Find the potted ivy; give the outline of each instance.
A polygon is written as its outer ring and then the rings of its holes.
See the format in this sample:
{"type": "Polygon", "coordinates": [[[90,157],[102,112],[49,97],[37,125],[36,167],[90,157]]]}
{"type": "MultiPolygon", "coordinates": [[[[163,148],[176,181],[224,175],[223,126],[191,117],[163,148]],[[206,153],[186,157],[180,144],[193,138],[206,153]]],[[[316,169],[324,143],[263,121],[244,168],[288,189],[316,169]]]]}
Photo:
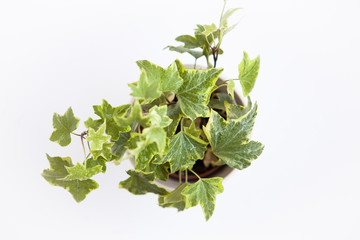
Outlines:
{"type": "Polygon", "coordinates": [[[70,144],[73,137],[78,137],[81,141],[84,153],[84,162],[74,164],[70,157],[47,156],[51,168],[43,170],[42,176],[52,185],[62,187],[71,193],[76,202],[81,202],[93,190],[98,189],[98,183],[91,179],[95,175],[106,171],[107,163],[112,162],[119,164],[127,158],[134,158],[134,168],[127,171],[128,179],[119,182],[119,187],[138,195],[149,193],[158,194],[158,204],[162,207],[174,207],[180,211],[201,204],[206,221],[212,216],[215,206],[216,195],[223,192],[222,177],[217,175],[217,170],[224,166],[241,170],[249,166],[262,152],[264,147],[261,143],[249,139],[251,134],[257,113],[257,103],[252,104],[249,95],[253,88],[258,74],[260,61],[259,57],[251,60],[245,52],[239,67],[239,76],[235,79],[219,79],[223,69],[216,66],[218,58],[224,51],[220,48],[224,36],[236,25],[228,27],[228,18],[239,9],[223,10],[218,25],[197,25],[194,36],[182,35],[176,38],[183,46],[168,46],[169,50],[191,54],[196,59],[193,69],[186,68],[178,59],[165,69],[147,60],[136,61],[141,71],[139,81],[129,84],[134,103],[114,107],[104,100],[101,105],[93,105],[94,113],[100,118],[96,119],[89,118],[84,122],[85,131],[76,132],[80,120],[75,117],[71,107],[62,115],[53,113],[53,131],[49,139],[63,147],[70,144]],[[246,107],[234,92],[234,80],[239,80],[242,88],[243,96],[248,98],[246,107]],[[172,178],[178,178],[177,188],[172,189],[161,187],[156,180],[167,182],[172,178]],[[201,57],[205,57],[208,69],[196,69],[196,61],[201,57]]]}

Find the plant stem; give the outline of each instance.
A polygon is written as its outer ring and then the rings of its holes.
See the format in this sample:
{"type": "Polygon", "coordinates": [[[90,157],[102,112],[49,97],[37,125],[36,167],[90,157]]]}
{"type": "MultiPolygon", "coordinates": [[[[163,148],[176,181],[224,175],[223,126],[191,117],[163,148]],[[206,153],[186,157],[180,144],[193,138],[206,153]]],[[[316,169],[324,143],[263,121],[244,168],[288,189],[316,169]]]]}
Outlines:
{"type": "Polygon", "coordinates": [[[86,167],[87,157],[84,143],[83,138],[85,137],[81,136],[81,142],[84,154],[85,160],[85,169],[86,167]]]}
{"type": "Polygon", "coordinates": [[[170,104],[171,103],[164,94],[163,92],[162,95],[164,97],[168,104],[170,104]]]}
{"type": "Polygon", "coordinates": [[[183,183],[182,182],[181,175],[182,175],[182,171],[180,169],[179,171],[179,184],[183,183]]]}
{"type": "Polygon", "coordinates": [[[185,183],[188,183],[188,171],[189,170],[185,169],[185,183]]]}
{"type": "Polygon", "coordinates": [[[75,135],[76,136],[80,136],[81,138],[81,134],[79,134],[71,132],[71,134],[75,135]]]}
{"type": "Polygon", "coordinates": [[[192,169],[189,169],[192,173],[200,179],[201,179],[201,177],[195,173],[192,169]]]}
{"type": "Polygon", "coordinates": [[[184,118],[182,118],[181,121],[181,131],[184,131],[184,125],[183,127],[184,123],[184,118]]]}

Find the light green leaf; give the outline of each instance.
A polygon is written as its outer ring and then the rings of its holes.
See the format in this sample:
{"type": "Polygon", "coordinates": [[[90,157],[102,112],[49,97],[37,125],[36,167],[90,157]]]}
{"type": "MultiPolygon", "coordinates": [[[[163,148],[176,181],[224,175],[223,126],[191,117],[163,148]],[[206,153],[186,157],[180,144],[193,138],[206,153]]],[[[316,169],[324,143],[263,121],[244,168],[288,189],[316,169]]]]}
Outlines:
{"type": "Polygon", "coordinates": [[[214,31],[215,33],[218,29],[214,23],[210,24],[212,25],[203,25],[204,31],[201,32],[206,36],[209,36],[210,34],[214,34],[214,31]]]}
{"type": "Polygon", "coordinates": [[[71,141],[71,137],[70,135],[73,131],[77,129],[80,120],[74,116],[71,106],[62,116],[57,113],[54,113],[53,118],[53,126],[54,130],[50,136],[50,140],[57,143],[61,146],[65,146],[69,145],[71,141]]]}
{"type": "Polygon", "coordinates": [[[233,120],[225,121],[219,114],[212,110],[211,116],[205,128],[204,126],[204,131],[211,146],[213,153],[228,165],[233,168],[236,168],[240,170],[249,166],[251,162],[259,156],[263,150],[264,146],[257,142],[249,142],[249,138],[254,125],[257,109],[257,105],[255,102],[255,105],[251,111],[244,117],[240,120],[233,120]]]}
{"type": "Polygon", "coordinates": [[[134,83],[128,84],[132,91],[131,96],[134,96],[133,97],[144,101],[144,103],[148,103],[159,97],[161,94],[161,92],[158,85],[158,82],[151,82],[144,71],[142,71],[140,75],[140,77],[139,81],[134,83]]]}
{"type": "Polygon", "coordinates": [[[127,171],[127,173],[130,177],[126,180],[122,181],[119,183],[119,187],[122,188],[126,189],[130,192],[136,195],[142,195],[147,193],[150,192],[161,195],[165,195],[169,193],[164,189],[159,187],[155,184],[150,183],[154,180],[154,173],[144,172],[143,172],[139,170],[134,170],[132,169],[127,171]]]}
{"type": "Polygon", "coordinates": [[[179,60],[176,60],[180,74],[180,76],[184,79],[184,83],[176,93],[178,98],[178,102],[183,113],[186,116],[193,120],[194,120],[198,117],[208,117],[210,112],[207,105],[209,102],[211,93],[215,90],[216,87],[215,84],[217,80],[223,69],[194,70],[195,69],[186,70],[179,60]]]}
{"type": "Polygon", "coordinates": [[[200,47],[199,43],[198,43],[196,38],[192,36],[188,35],[180,35],[182,36],[178,36],[175,40],[181,42],[185,43],[184,44],[184,48],[189,49],[197,48],[200,47]]]}
{"type": "Polygon", "coordinates": [[[228,94],[232,96],[233,98],[234,96],[234,94],[235,84],[233,80],[234,79],[230,79],[227,86],[227,90],[228,94]]]}
{"type": "Polygon", "coordinates": [[[203,51],[198,51],[190,49],[185,48],[181,46],[167,46],[167,49],[168,47],[170,51],[175,51],[179,53],[189,53],[191,55],[196,59],[197,59],[203,56],[203,51]]]}
{"type": "Polygon", "coordinates": [[[183,211],[185,208],[186,197],[183,195],[181,193],[185,187],[189,185],[188,183],[181,183],[183,184],[179,184],[177,188],[167,195],[163,196],[159,196],[158,201],[160,206],[165,208],[166,207],[173,207],[178,209],[178,211],[183,211]]]}
{"type": "MultiPolygon", "coordinates": [[[[107,101],[103,99],[102,105],[94,105],[93,107],[95,114],[99,116],[102,120],[101,124],[102,123],[106,121],[106,133],[111,136],[112,141],[116,141],[119,137],[120,133],[124,132],[128,132],[131,129],[129,125],[119,125],[115,122],[114,118],[122,117],[125,116],[131,106],[130,104],[126,104],[115,108],[110,105],[107,101]]],[[[96,125],[93,127],[100,127],[96,124],[98,124],[99,120],[95,120],[95,121],[90,118],[89,118],[85,124],[85,126],[87,126],[91,127],[91,125],[96,125]]],[[[93,128],[96,130],[98,129],[93,128]]]]}
{"type": "Polygon", "coordinates": [[[66,170],[68,171],[68,175],[65,177],[58,180],[70,181],[74,180],[78,180],[82,181],[90,179],[93,176],[101,172],[102,172],[102,166],[98,165],[94,167],[88,168],[89,167],[85,168],[85,166],[83,164],[77,163],[77,165],[71,167],[67,166],[65,166],[66,170]]]}
{"type": "Polygon", "coordinates": [[[223,192],[222,179],[223,178],[217,177],[213,178],[205,179],[199,179],[196,183],[188,185],[183,189],[182,194],[186,196],[186,206],[185,204],[186,209],[193,207],[199,204],[201,205],[206,221],[209,220],[213,213],[215,208],[216,195],[223,192]]]}
{"type": "Polygon", "coordinates": [[[244,97],[247,97],[252,90],[255,84],[256,79],[258,75],[260,64],[260,58],[259,56],[252,60],[251,60],[246,52],[244,52],[243,55],[243,59],[238,68],[239,70],[239,77],[240,83],[242,87],[244,97]]]}
{"type": "Polygon", "coordinates": [[[174,61],[166,70],[161,67],[150,62],[146,60],[141,60],[136,62],[140,69],[145,72],[145,73],[148,78],[149,82],[154,82],[158,83],[159,90],[162,92],[172,91],[176,91],[183,83],[183,80],[179,75],[176,64],[174,61]]]}
{"type": "Polygon", "coordinates": [[[222,16],[220,20],[220,28],[226,28],[224,29],[228,28],[228,19],[232,14],[241,9],[242,8],[230,8],[232,9],[228,9],[222,16]]]}
{"type": "Polygon", "coordinates": [[[68,181],[60,180],[68,176],[68,172],[66,167],[74,167],[70,157],[63,158],[59,157],[51,157],[47,154],[47,158],[50,164],[50,168],[43,171],[42,175],[46,181],[48,181],[51,185],[58,186],[62,187],[71,193],[73,197],[77,202],[81,202],[91,191],[98,188],[98,184],[94,180],[88,179],[83,181],[79,180],[74,180],[68,181]]]}
{"type": "Polygon", "coordinates": [[[151,126],[159,127],[163,128],[168,126],[171,124],[172,120],[167,115],[167,107],[166,105],[164,106],[155,106],[151,108],[149,113],[147,116],[149,119],[151,123],[151,126]]]}
{"type": "Polygon", "coordinates": [[[103,119],[101,119],[93,120],[93,119],[89,117],[84,123],[84,124],[87,129],[91,128],[95,130],[96,131],[98,130],[100,126],[104,123],[103,119]]]}
{"type": "Polygon", "coordinates": [[[177,171],[181,169],[182,170],[189,168],[192,168],[196,160],[204,158],[203,157],[206,149],[207,143],[200,139],[190,135],[184,132],[179,132],[174,136],[170,137],[169,150],[165,156],[161,159],[155,161],[156,164],[162,164],[166,162],[170,162],[170,168],[172,173],[177,171]]]}
{"type": "Polygon", "coordinates": [[[111,161],[117,159],[117,156],[113,155],[112,152],[111,147],[115,144],[112,142],[107,142],[102,145],[102,149],[98,150],[95,150],[91,149],[90,152],[95,160],[96,160],[100,157],[102,157],[108,161],[111,161]]]}
{"type": "Polygon", "coordinates": [[[225,108],[227,116],[227,120],[241,120],[241,118],[245,116],[252,108],[252,103],[250,98],[248,95],[248,102],[246,107],[240,105],[232,104],[225,102],[225,108]]]}
{"type": "Polygon", "coordinates": [[[130,84],[129,86],[133,91],[132,96],[144,101],[142,103],[149,103],[156,99],[160,97],[163,92],[171,91],[175,91],[182,85],[183,81],[179,74],[175,63],[172,63],[166,70],[161,67],[154,64],[146,60],[137,61],[137,65],[138,65],[141,71],[141,76],[139,80],[136,84],[130,84]]]}
{"type": "Polygon", "coordinates": [[[172,120],[171,124],[167,127],[165,129],[167,133],[168,138],[169,137],[173,135],[174,135],[180,120],[183,115],[180,107],[179,103],[177,103],[173,105],[169,105],[167,109],[167,114],[170,119],[172,119],[172,120]]]}
{"type": "Polygon", "coordinates": [[[145,138],[145,140],[146,144],[155,143],[161,156],[164,151],[166,146],[166,133],[164,129],[160,127],[150,127],[143,130],[143,135],[145,138]]]}
{"type": "Polygon", "coordinates": [[[106,123],[103,123],[96,132],[94,129],[90,128],[88,134],[87,139],[90,143],[90,146],[91,150],[95,151],[102,150],[105,143],[108,143],[111,138],[111,136],[105,135],[106,123]]]}

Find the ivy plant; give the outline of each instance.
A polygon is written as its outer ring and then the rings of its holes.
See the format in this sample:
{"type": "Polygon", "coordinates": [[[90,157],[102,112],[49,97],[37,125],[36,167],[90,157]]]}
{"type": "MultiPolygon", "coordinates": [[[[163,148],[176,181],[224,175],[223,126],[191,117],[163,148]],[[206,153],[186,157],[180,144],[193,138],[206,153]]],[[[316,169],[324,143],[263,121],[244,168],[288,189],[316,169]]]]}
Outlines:
{"type": "Polygon", "coordinates": [[[127,159],[134,159],[134,168],[126,172],[130,177],[119,182],[119,187],[137,195],[152,193],[158,195],[158,204],[165,208],[175,208],[179,211],[200,205],[207,221],[214,213],[216,196],[223,192],[222,177],[216,176],[202,176],[198,170],[200,165],[207,169],[220,168],[226,166],[240,170],[249,167],[252,161],[258,158],[264,148],[261,143],[250,139],[258,109],[257,103],[252,104],[249,94],[253,88],[258,74],[260,61],[259,57],[251,60],[245,51],[238,68],[238,78],[227,80],[219,78],[224,69],[216,67],[218,56],[224,52],[220,47],[223,37],[236,25],[228,26],[228,18],[239,9],[230,9],[225,12],[225,5],[220,18],[219,25],[197,25],[195,36],[181,35],[175,39],[184,45],[168,48],[181,53],[187,52],[197,59],[204,55],[208,65],[207,69],[188,69],[177,59],[165,69],[145,59],[136,62],[140,70],[139,81],[129,84],[132,91],[131,96],[135,99],[132,103],[114,107],[104,99],[101,105],[92,106],[97,119],[90,118],[86,120],[82,131],[77,131],[80,120],[75,116],[71,107],[63,114],[53,113],[53,131],[49,139],[63,147],[70,144],[74,138],[78,138],[82,144],[84,159],[73,164],[72,158],[46,155],[50,165],[42,174],[46,181],[55,186],[59,186],[67,190],[77,202],[82,202],[90,192],[98,188],[98,183],[91,177],[105,172],[109,161],[118,164],[127,159]],[[246,107],[235,100],[234,87],[237,79],[242,87],[243,96],[248,98],[246,107]],[[162,181],[170,181],[169,178],[177,178],[179,183],[175,189],[168,190],[158,185],[162,181]],[[213,56],[213,64],[210,63],[210,56],[213,56]],[[225,87],[227,91],[219,91],[225,87]]]}

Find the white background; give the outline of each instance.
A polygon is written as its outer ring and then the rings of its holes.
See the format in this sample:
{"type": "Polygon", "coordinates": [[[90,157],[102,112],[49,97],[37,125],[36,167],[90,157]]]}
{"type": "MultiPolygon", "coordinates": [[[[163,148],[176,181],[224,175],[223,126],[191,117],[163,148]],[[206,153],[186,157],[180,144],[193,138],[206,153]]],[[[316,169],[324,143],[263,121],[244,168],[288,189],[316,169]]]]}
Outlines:
{"type": "MultiPolygon", "coordinates": [[[[69,148],[62,148],[48,139],[52,131],[52,112],[63,113],[71,105],[76,116],[84,120],[93,115],[91,106],[100,104],[103,97],[113,105],[125,104],[130,100],[127,84],[138,80],[139,73],[135,60],[146,59],[165,67],[177,58],[186,63],[192,63],[192,57],[162,50],[167,44],[176,44],[174,37],[183,34],[191,34],[195,24],[217,23],[223,5],[221,0],[162,0],[96,1],[62,0],[26,1],[4,0],[0,4],[0,156],[1,160],[0,183],[0,239],[144,239],[182,239],[259,239],[293,240],[302,239],[360,239],[360,94],[360,47],[359,16],[360,4],[359,0],[259,0],[229,1],[229,7],[244,7],[237,16],[232,17],[230,23],[240,21],[239,26],[227,36],[223,44],[224,53],[218,64],[225,68],[224,75],[235,78],[244,49],[252,57],[261,54],[261,69],[252,98],[258,101],[259,112],[253,138],[266,144],[265,153],[246,170],[237,172],[224,182],[225,191],[217,197],[216,207],[213,217],[206,223],[199,206],[177,214],[175,209],[158,208],[156,195],[134,196],[118,187],[118,182],[127,178],[125,171],[131,166],[127,161],[119,166],[108,164],[108,173],[95,176],[101,186],[78,205],[64,189],[49,185],[40,175],[43,169],[49,167],[44,153],[54,156],[71,156],[75,162],[83,160],[80,141],[75,138],[69,148]]],[[[82,123],[79,132],[84,129],[82,123]]]]}

